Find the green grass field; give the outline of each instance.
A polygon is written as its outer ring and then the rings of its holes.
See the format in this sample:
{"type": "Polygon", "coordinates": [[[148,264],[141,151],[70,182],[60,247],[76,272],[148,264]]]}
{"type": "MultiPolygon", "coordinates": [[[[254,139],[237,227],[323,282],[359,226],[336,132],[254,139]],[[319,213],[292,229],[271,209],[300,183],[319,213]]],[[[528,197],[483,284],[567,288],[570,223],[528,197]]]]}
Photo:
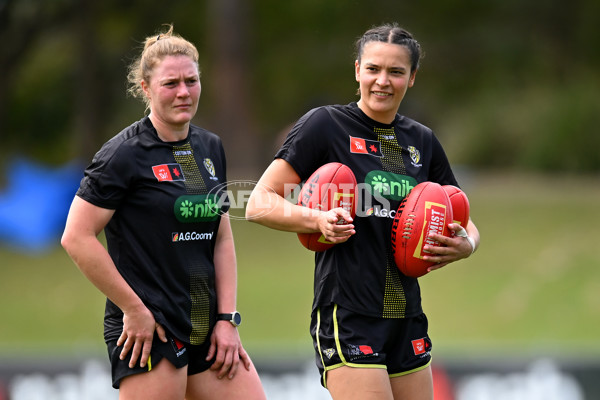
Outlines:
{"type": "MultiPolygon", "coordinates": [[[[600,179],[565,176],[506,176],[489,174],[485,176],[472,175],[461,181],[470,198],[472,216],[482,235],[482,245],[473,257],[421,278],[424,306],[430,320],[430,333],[437,354],[462,357],[493,354],[560,353],[579,356],[600,357],[600,258],[598,229],[600,225],[600,179]]],[[[0,247],[0,354],[51,352],[59,348],[73,351],[104,352],[102,336],[103,297],[81,274],[58,246],[54,251],[39,255],[24,255],[0,247]]],[[[308,326],[312,289],[312,253],[300,246],[295,234],[274,231],[245,221],[233,220],[232,225],[236,236],[239,276],[238,309],[244,314],[244,323],[240,330],[247,350],[264,358],[293,353],[312,357],[308,326]]]]}

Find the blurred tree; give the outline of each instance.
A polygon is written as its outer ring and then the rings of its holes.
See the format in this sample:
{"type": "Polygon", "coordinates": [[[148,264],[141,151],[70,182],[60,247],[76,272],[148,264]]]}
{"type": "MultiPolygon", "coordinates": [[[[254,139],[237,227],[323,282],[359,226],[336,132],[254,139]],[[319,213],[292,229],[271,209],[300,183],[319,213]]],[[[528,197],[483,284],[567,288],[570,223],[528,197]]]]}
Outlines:
{"type": "Polygon", "coordinates": [[[258,129],[254,114],[254,99],[251,93],[250,55],[250,45],[252,28],[251,4],[245,0],[208,0],[207,15],[210,16],[205,34],[208,39],[208,53],[212,55],[207,79],[203,84],[213,100],[212,115],[207,116],[208,122],[222,139],[228,156],[229,176],[241,176],[257,164],[257,153],[259,145],[256,139],[258,129]]]}
{"type": "Polygon", "coordinates": [[[10,148],[18,144],[18,135],[13,135],[10,119],[23,117],[13,106],[13,99],[15,92],[24,91],[22,79],[19,75],[25,59],[30,56],[41,37],[55,24],[61,24],[70,19],[74,13],[69,0],[59,0],[52,2],[45,2],[39,3],[32,0],[0,0],[0,40],[2,47],[0,55],[0,138],[10,148]]]}
{"type": "Polygon", "coordinates": [[[426,53],[416,84],[401,106],[401,112],[433,127],[455,162],[482,168],[522,168],[543,170],[600,171],[600,136],[596,132],[600,119],[600,102],[596,101],[600,85],[600,36],[596,17],[600,12],[600,2],[593,0],[573,0],[566,8],[558,0],[523,2],[519,0],[405,2],[346,0],[284,2],[277,0],[173,0],[167,5],[157,0],[0,0],[0,70],[0,154],[22,153],[48,162],[64,162],[76,157],[88,160],[102,143],[145,112],[142,103],[125,96],[126,66],[137,54],[143,38],[157,31],[163,23],[174,23],[176,32],[196,43],[200,52],[203,90],[196,122],[223,137],[231,169],[248,175],[254,166],[259,172],[271,158],[283,131],[312,106],[328,103],[346,103],[356,99],[353,66],[353,40],[372,25],[396,20],[417,36],[426,53]],[[578,157],[565,157],[565,148],[578,157]]]}
{"type": "Polygon", "coordinates": [[[98,2],[94,0],[79,0],[74,5],[78,16],[73,22],[73,28],[75,40],[75,52],[79,62],[75,63],[74,79],[77,83],[74,87],[73,115],[74,121],[74,127],[72,136],[76,153],[86,160],[91,159],[101,144],[104,128],[106,121],[105,117],[107,110],[106,105],[111,102],[101,101],[95,94],[107,95],[101,90],[105,83],[99,77],[103,75],[101,69],[97,26],[95,18],[98,14],[98,2]]]}

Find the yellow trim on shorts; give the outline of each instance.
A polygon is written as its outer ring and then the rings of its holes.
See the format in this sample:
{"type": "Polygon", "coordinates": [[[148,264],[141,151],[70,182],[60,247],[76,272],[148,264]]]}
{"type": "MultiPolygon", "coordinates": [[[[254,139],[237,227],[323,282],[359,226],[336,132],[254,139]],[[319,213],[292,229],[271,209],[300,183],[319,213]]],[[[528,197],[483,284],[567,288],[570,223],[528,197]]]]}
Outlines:
{"type": "Polygon", "coordinates": [[[431,365],[432,359],[431,357],[430,360],[424,365],[420,367],[416,368],[412,370],[402,372],[393,374],[389,374],[390,379],[391,378],[403,376],[420,371],[425,369],[431,365]]]}
{"type": "Polygon", "coordinates": [[[333,318],[334,326],[334,334],[336,346],[336,350],[338,353],[342,362],[337,364],[326,367],[323,358],[323,353],[321,350],[319,339],[320,321],[320,309],[318,310],[317,319],[317,344],[320,354],[323,367],[324,365],[323,380],[323,386],[327,388],[326,376],[328,371],[336,369],[345,366],[354,368],[373,369],[388,369],[384,364],[359,364],[348,362],[344,357],[339,339],[339,328],[337,318],[337,309],[338,305],[334,304],[333,318]]]}
{"type": "Polygon", "coordinates": [[[147,362],[147,371],[151,371],[152,369],[152,361],[151,356],[150,354],[147,362]]]}
{"type": "MultiPolygon", "coordinates": [[[[317,319],[316,334],[317,348],[318,348],[322,364],[325,367],[322,349],[321,349],[319,332],[320,330],[321,316],[321,312],[320,308],[321,307],[317,308],[317,319]]],[[[323,383],[325,386],[326,382],[325,377],[325,373],[323,373],[323,383]]]]}

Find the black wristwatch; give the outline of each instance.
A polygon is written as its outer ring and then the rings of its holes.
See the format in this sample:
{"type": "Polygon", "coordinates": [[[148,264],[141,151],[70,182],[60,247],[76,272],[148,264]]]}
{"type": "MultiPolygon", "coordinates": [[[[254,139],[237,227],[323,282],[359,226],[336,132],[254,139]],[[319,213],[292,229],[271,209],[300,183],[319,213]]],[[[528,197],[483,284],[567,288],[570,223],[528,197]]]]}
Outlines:
{"type": "Polygon", "coordinates": [[[234,313],[218,314],[217,315],[217,321],[224,320],[229,321],[233,326],[238,327],[241,323],[242,319],[241,318],[241,314],[237,311],[232,312],[234,313]]]}

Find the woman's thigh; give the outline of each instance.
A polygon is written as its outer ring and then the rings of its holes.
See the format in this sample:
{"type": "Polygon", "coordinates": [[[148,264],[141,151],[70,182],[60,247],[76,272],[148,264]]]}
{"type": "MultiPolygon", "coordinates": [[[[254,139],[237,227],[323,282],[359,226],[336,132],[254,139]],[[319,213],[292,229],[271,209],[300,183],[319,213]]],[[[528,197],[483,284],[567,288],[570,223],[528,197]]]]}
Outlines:
{"type": "Polygon", "coordinates": [[[327,387],[331,395],[334,400],[393,400],[392,389],[390,383],[390,379],[385,369],[373,368],[358,368],[343,366],[326,372],[327,376],[327,387]]]}
{"type": "Polygon", "coordinates": [[[428,400],[433,400],[433,381],[431,367],[431,365],[421,370],[408,374],[391,378],[391,383],[394,399],[428,400]]]}
{"type": "Polygon", "coordinates": [[[241,364],[232,380],[225,377],[218,379],[217,376],[218,371],[209,370],[189,376],[187,380],[187,390],[185,400],[230,399],[259,400],[265,400],[266,398],[264,391],[257,372],[253,363],[249,371],[241,364]]]}
{"type": "Polygon", "coordinates": [[[121,380],[119,391],[119,400],[182,400],[185,395],[187,375],[187,367],[177,369],[166,359],[162,359],[151,371],[128,376],[121,380]]]}

